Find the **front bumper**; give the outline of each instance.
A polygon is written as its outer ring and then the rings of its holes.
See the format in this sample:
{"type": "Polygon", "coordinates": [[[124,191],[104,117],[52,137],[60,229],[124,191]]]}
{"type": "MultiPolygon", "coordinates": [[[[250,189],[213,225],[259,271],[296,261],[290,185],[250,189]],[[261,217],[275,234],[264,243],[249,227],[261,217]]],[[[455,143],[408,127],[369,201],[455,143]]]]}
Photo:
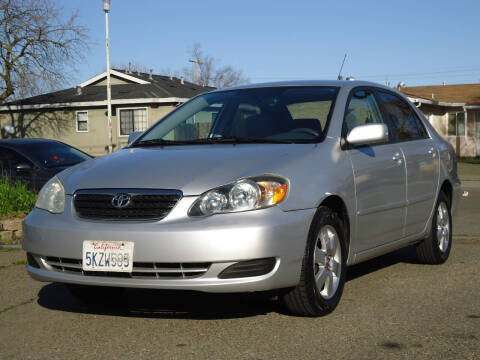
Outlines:
{"type": "Polygon", "coordinates": [[[27,270],[33,278],[43,281],[105,286],[193,290],[212,292],[231,292],[260,291],[295,286],[299,280],[301,264],[309,228],[315,209],[310,209],[286,212],[277,207],[248,212],[217,215],[205,218],[190,218],[185,215],[195,197],[184,197],[165,219],[157,222],[136,222],[92,221],[78,218],[72,205],[71,197],[67,196],[65,213],[54,215],[42,210],[36,209],[31,212],[24,221],[24,249],[35,257],[40,267],[27,266],[27,270]],[[208,270],[200,276],[191,278],[152,279],[124,278],[105,276],[86,276],[81,273],[73,274],[51,267],[44,259],[51,257],[74,259],[81,259],[83,240],[126,241],[134,241],[134,262],[149,263],[210,263],[208,270]],[[273,270],[266,274],[258,276],[226,279],[220,279],[217,275],[235,262],[272,257],[277,259],[273,270]]]}

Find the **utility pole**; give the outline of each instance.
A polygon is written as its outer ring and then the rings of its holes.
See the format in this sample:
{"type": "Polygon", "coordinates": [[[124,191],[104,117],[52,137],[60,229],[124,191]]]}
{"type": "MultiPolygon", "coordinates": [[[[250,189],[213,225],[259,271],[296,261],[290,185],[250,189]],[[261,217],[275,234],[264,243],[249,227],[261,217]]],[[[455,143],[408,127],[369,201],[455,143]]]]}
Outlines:
{"type": "Polygon", "coordinates": [[[103,8],[105,13],[106,39],[106,63],[107,71],[106,69],[107,77],[107,105],[108,127],[109,143],[108,147],[109,153],[113,153],[112,125],[112,121],[111,116],[112,116],[111,105],[111,90],[110,67],[110,58],[109,35],[109,19],[108,14],[110,10],[110,0],[103,0],[103,8]]]}
{"type": "Polygon", "coordinates": [[[198,58],[195,60],[189,60],[189,62],[191,62],[195,64],[195,81],[196,85],[199,85],[198,80],[198,66],[202,64],[203,64],[198,58]]]}

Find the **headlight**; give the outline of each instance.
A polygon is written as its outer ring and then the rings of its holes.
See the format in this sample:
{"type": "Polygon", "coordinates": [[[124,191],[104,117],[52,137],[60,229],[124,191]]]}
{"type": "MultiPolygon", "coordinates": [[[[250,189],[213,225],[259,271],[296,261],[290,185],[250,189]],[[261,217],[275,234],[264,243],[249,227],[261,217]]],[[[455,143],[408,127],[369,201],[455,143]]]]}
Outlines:
{"type": "Polygon", "coordinates": [[[189,211],[189,216],[195,217],[202,216],[207,216],[219,213],[223,213],[244,211],[260,209],[272,206],[278,204],[285,198],[288,189],[287,180],[276,176],[261,176],[241,179],[233,183],[210,190],[200,196],[191,207],[189,211]]]}
{"type": "Polygon", "coordinates": [[[61,213],[64,211],[65,201],[65,192],[63,186],[58,178],[55,176],[51,179],[43,186],[38,195],[37,201],[35,205],[38,208],[46,210],[52,213],[61,213]]]}

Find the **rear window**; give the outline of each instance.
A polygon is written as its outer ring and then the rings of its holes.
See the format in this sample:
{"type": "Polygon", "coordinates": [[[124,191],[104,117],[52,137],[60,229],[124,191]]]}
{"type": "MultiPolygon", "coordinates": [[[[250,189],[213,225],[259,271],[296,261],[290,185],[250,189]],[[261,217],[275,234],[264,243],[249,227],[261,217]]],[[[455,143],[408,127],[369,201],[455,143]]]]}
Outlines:
{"type": "Polygon", "coordinates": [[[65,144],[54,142],[43,143],[31,143],[22,145],[21,150],[37,162],[46,167],[55,167],[70,166],[91,159],[91,156],[65,144]]]}

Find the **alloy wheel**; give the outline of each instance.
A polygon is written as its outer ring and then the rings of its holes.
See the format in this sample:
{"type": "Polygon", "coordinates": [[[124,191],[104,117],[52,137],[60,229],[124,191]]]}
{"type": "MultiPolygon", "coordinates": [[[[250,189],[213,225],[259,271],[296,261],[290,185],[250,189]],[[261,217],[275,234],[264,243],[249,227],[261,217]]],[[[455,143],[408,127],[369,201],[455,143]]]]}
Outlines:
{"type": "Polygon", "coordinates": [[[436,232],[439,249],[443,252],[447,251],[449,245],[450,239],[450,219],[448,210],[447,206],[445,202],[441,202],[438,207],[436,217],[437,215],[436,222],[437,228],[436,232]]]}
{"type": "Polygon", "coordinates": [[[317,237],[314,253],[314,276],[317,289],[320,295],[325,299],[329,299],[334,296],[340,283],[342,257],[340,241],[339,237],[334,227],[330,225],[325,225],[320,230],[317,237]]]}

